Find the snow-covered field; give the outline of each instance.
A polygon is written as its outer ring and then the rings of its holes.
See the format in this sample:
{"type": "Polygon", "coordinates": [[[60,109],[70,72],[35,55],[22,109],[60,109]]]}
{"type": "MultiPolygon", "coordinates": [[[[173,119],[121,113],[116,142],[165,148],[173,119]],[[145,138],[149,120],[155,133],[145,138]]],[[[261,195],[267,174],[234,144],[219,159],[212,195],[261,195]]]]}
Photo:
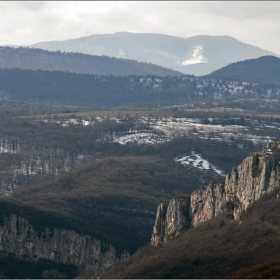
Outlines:
{"type": "MultiPolygon", "coordinates": [[[[213,119],[209,118],[209,123],[205,124],[198,118],[177,118],[171,117],[167,118],[163,117],[159,118],[151,117],[139,116],[133,119],[136,125],[141,126],[141,129],[136,129],[125,131],[113,131],[111,141],[119,143],[123,145],[128,143],[141,145],[142,144],[156,144],[166,142],[181,136],[196,137],[204,139],[223,141],[230,141],[235,139],[251,141],[255,144],[263,144],[277,140],[273,135],[277,134],[280,129],[280,124],[276,123],[271,123],[268,125],[256,121],[253,123],[254,133],[247,126],[235,125],[212,124],[213,119]],[[257,133],[267,129],[274,130],[276,133],[257,133]]],[[[63,127],[73,125],[93,126],[97,123],[104,122],[104,118],[98,117],[87,119],[68,119],[52,120],[62,125],[63,127]]],[[[108,117],[105,119],[118,123],[122,123],[126,121],[125,117],[108,117]]],[[[42,121],[50,121],[46,119],[42,121]]]]}
{"type": "MultiPolygon", "coordinates": [[[[280,124],[273,122],[266,123],[254,120],[248,121],[250,127],[242,125],[229,125],[216,124],[222,121],[218,119],[209,118],[206,124],[201,118],[189,118],[159,117],[159,118],[143,116],[139,116],[133,119],[135,127],[126,131],[114,131],[112,134],[108,133],[108,137],[112,137],[109,141],[123,145],[129,144],[136,145],[155,145],[170,141],[175,138],[182,136],[193,137],[212,140],[232,142],[235,140],[244,140],[252,142],[256,145],[276,141],[276,136],[280,129],[280,124]]],[[[175,161],[184,165],[206,171],[211,171],[219,175],[224,176],[224,172],[204,158],[203,155],[194,153],[175,158],[175,161]]],[[[61,125],[66,126],[71,124],[82,125],[94,125],[105,121],[104,118],[97,117],[86,120],[84,119],[76,120],[72,119],[61,120],[61,125]]],[[[126,122],[125,117],[107,117],[106,119],[120,124],[126,122]]],[[[242,149],[242,143],[238,145],[242,149]]]]}
{"type": "MultiPolygon", "coordinates": [[[[275,137],[267,135],[257,135],[251,134],[247,126],[233,125],[207,124],[202,124],[200,119],[180,118],[159,118],[161,119],[143,117],[138,121],[143,124],[148,124],[149,128],[147,132],[143,132],[134,131],[125,135],[119,136],[116,132],[114,135],[114,140],[112,141],[122,144],[132,143],[137,144],[154,144],[166,142],[181,136],[197,137],[204,139],[223,141],[230,141],[234,139],[239,139],[251,141],[255,144],[262,144],[275,141],[275,137]]],[[[276,130],[280,129],[279,124],[278,127],[274,126],[269,127],[276,130]]]]}
{"type": "Polygon", "coordinates": [[[113,143],[114,142],[116,142],[121,144],[124,145],[128,143],[132,143],[140,145],[141,144],[154,144],[166,142],[172,140],[167,137],[160,136],[154,133],[145,132],[141,132],[137,133],[138,132],[134,133],[128,134],[124,136],[120,136],[114,135],[113,143]]]}

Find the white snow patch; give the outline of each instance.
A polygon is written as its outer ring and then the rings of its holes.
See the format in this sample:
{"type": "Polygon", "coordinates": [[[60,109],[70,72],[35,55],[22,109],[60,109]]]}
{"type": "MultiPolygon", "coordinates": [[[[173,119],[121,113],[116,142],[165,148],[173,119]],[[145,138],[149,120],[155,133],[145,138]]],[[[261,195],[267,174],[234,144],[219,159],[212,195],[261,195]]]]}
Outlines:
{"type": "Polygon", "coordinates": [[[133,133],[135,134],[130,134],[123,136],[114,136],[113,142],[116,142],[121,144],[124,145],[128,143],[141,144],[152,144],[163,143],[169,141],[171,141],[166,137],[159,136],[153,133],[133,133]]]}
{"type": "Polygon", "coordinates": [[[124,53],[123,49],[119,49],[119,52],[118,57],[122,57],[125,56],[125,51],[124,53]]]}
{"type": "Polygon", "coordinates": [[[184,65],[188,65],[202,63],[207,63],[207,58],[204,57],[202,53],[203,48],[201,47],[203,46],[197,46],[193,51],[193,53],[191,58],[180,63],[178,64],[184,65]]]}
{"type": "Polygon", "coordinates": [[[220,170],[208,161],[205,159],[199,154],[196,154],[193,150],[192,155],[175,158],[175,161],[180,163],[184,165],[188,165],[192,166],[201,170],[209,170],[211,169],[221,176],[225,176],[225,174],[220,170]]]}

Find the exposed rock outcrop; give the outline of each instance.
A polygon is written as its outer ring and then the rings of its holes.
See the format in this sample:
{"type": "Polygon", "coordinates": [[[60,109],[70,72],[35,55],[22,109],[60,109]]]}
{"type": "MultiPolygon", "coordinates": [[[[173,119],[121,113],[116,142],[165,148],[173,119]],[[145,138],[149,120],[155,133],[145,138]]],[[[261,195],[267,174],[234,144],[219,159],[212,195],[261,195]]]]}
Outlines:
{"type": "Polygon", "coordinates": [[[70,230],[60,229],[57,228],[52,230],[46,228],[40,231],[35,230],[33,226],[25,219],[14,214],[7,216],[1,217],[0,234],[0,251],[5,251],[20,256],[25,256],[32,257],[34,260],[42,258],[51,260],[60,263],[75,265],[81,269],[89,265],[93,267],[97,272],[101,272],[112,267],[120,260],[129,256],[128,252],[117,253],[116,249],[112,245],[96,239],[88,235],[82,235],[70,230]]]}
{"type": "Polygon", "coordinates": [[[153,233],[152,238],[151,240],[152,244],[158,244],[163,242],[164,241],[165,233],[166,216],[168,205],[168,203],[162,203],[158,206],[157,210],[155,223],[153,229],[153,233]]]}
{"type": "Polygon", "coordinates": [[[158,244],[164,242],[166,242],[173,237],[177,235],[182,231],[186,230],[191,227],[191,222],[189,213],[190,203],[190,196],[182,196],[171,199],[169,203],[163,203],[158,206],[155,224],[153,229],[152,242],[154,244],[158,244]]]}
{"type": "Polygon", "coordinates": [[[163,206],[159,206],[153,231],[151,242],[154,245],[165,242],[182,231],[195,226],[220,214],[225,214],[231,216],[234,220],[239,220],[242,212],[254,201],[260,199],[263,194],[272,190],[280,185],[280,142],[276,143],[271,143],[266,145],[263,150],[253,153],[248,157],[239,165],[233,168],[231,172],[227,174],[226,178],[221,178],[210,184],[202,187],[192,192],[189,199],[188,197],[178,199],[174,198],[167,204],[163,206]],[[165,215],[163,209],[167,209],[165,215]],[[182,207],[184,204],[187,208],[182,207]]]}

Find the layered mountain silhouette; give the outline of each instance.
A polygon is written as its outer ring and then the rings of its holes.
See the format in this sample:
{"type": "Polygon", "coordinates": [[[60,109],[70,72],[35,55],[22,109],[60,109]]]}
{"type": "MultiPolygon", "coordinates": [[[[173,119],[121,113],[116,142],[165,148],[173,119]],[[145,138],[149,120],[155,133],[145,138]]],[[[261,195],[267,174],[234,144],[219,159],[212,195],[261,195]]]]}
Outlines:
{"type": "Polygon", "coordinates": [[[219,79],[229,79],[243,81],[265,83],[273,83],[280,84],[280,58],[273,56],[264,56],[259,58],[242,61],[234,63],[215,71],[205,77],[219,79]]]}
{"type": "Polygon", "coordinates": [[[231,63],[247,59],[256,58],[267,55],[277,55],[269,51],[247,44],[241,42],[229,36],[217,36],[201,35],[185,38],[160,34],[153,34],[121,32],[112,34],[95,35],[74,39],[62,41],[53,41],[37,43],[29,46],[31,47],[54,51],[76,52],[94,55],[102,55],[153,63],[165,67],[188,74],[198,75],[199,76],[208,74],[231,63]]]}
{"type": "Polygon", "coordinates": [[[67,53],[58,51],[54,52],[39,49],[19,47],[21,48],[4,47],[0,47],[0,68],[16,68],[30,70],[62,71],[67,72],[89,74],[123,76],[134,75],[147,75],[170,76],[182,75],[182,73],[149,63],[132,60],[102,56],[74,53],[67,53]]]}

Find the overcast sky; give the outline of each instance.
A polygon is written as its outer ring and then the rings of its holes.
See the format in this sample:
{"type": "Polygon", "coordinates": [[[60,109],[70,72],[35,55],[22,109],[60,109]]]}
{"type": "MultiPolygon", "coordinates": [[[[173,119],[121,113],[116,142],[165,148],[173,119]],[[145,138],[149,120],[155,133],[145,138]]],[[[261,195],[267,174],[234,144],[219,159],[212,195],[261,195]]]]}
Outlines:
{"type": "Polygon", "coordinates": [[[71,39],[96,34],[105,34],[124,31],[168,34],[182,37],[200,34],[217,35],[229,35],[245,43],[251,44],[274,52],[280,55],[280,1],[239,1],[235,2],[225,1],[155,1],[105,2],[94,1],[88,2],[77,1],[65,2],[43,1],[24,2],[0,1],[0,45],[26,45],[44,41],[71,39]]]}

